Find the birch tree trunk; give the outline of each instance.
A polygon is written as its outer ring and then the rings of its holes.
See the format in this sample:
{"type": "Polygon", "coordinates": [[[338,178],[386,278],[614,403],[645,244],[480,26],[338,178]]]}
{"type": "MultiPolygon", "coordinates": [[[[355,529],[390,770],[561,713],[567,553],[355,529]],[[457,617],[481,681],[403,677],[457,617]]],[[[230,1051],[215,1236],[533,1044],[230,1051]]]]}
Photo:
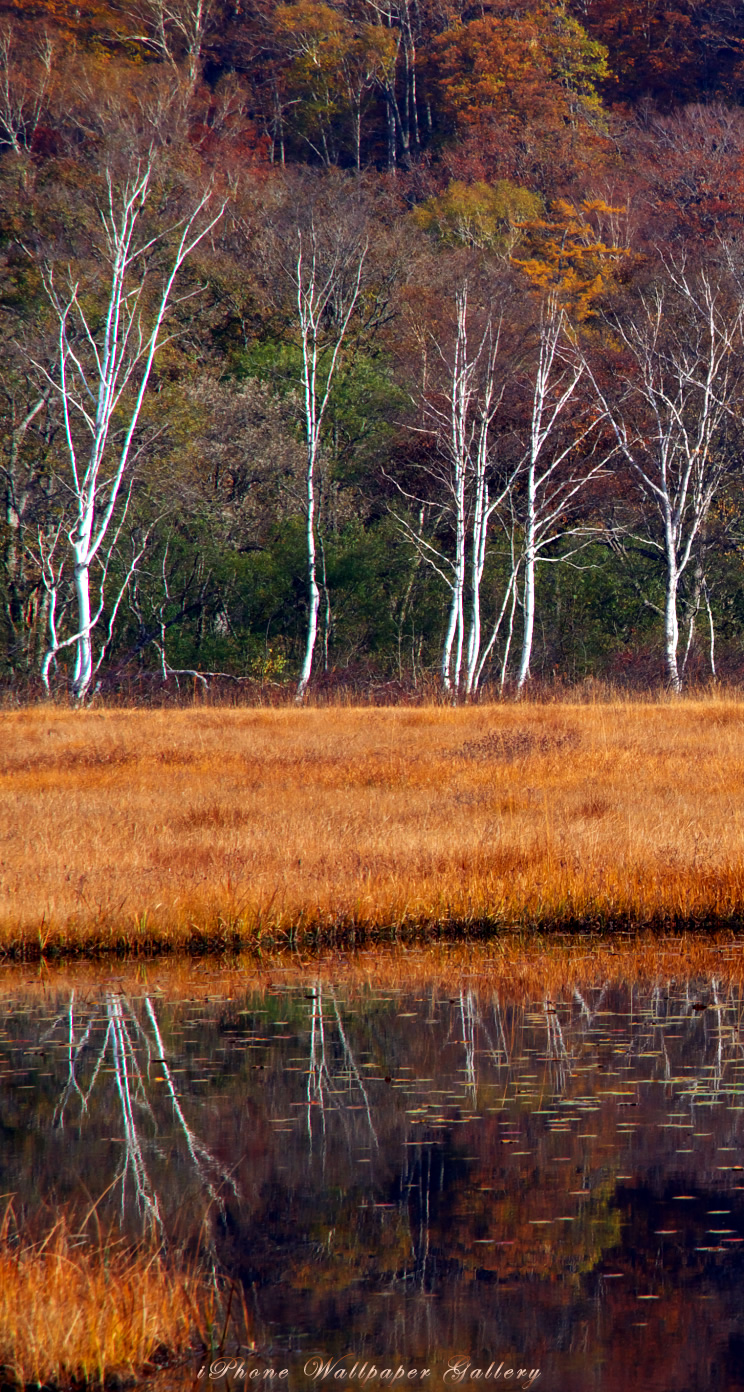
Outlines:
{"type": "Polygon", "coordinates": [[[572,539],[568,555],[572,555],[582,529],[571,523],[584,488],[606,467],[607,455],[597,456],[592,440],[603,416],[595,411],[586,414],[575,398],[586,369],[574,350],[564,313],[553,295],[544,305],[539,328],[537,359],[534,370],[525,470],[526,484],[522,516],[523,534],[523,619],[522,642],[517,678],[517,690],[521,695],[530,675],[536,612],[536,568],[543,554],[567,537],[572,539]],[[574,411],[571,430],[561,432],[569,409],[574,411]]]}
{"type": "MultiPolygon", "coordinates": [[[[221,217],[225,205],[210,213],[211,192],[206,192],[168,229],[167,240],[176,239],[168,250],[165,233],[142,227],[143,214],[156,189],[156,156],[152,149],[145,160],[135,163],[128,177],[118,186],[110,170],[105,172],[106,199],[99,212],[103,235],[98,251],[100,263],[105,267],[103,305],[98,307],[93,287],[67,267],[39,257],[42,280],[58,323],[58,353],[55,371],[38,362],[33,365],[60,401],[70,471],[64,485],[72,501],[73,519],[62,519],[50,546],[40,548],[38,563],[49,598],[49,637],[40,672],[46,686],[51,664],[63,649],[75,648],[71,690],[78,701],[84,698],[103,659],[120,603],[143,550],[136,551],[108,614],[107,630],[95,659],[92,634],[105,612],[107,576],[130,499],[131,483],[125,487],[135,447],[135,437],[172,292],[181,266],[221,217]],[[76,613],[75,631],[62,639],[57,632],[57,602],[67,557],[59,554],[64,530],[68,535],[72,566],[72,597],[76,613]],[[91,570],[95,565],[98,594],[94,604],[91,594],[91,570]],[[120,435],[114,436],[114,417],[123,422],[120,435]],[[163,252],[158,268],[154,270],[156,250],[163,252]]],[[[93,265],[91,283],[100,279],[100,265],[93,265]]]]}
{"type": "Polygon", "coordinates": [[[453,463],[453,490],[455,537],[452,594],[442,659],[442,680],[446,693],[457,692],[459,686],[463,641],[465,572],[466,478],[468,459],[468,421],[470,406],[472,373],[468,359],[467,332],[467,289],[456,298],[457,320],[451,401],[451,455],[453,463]],[[453,646],[455,650],[453,669],[453,646]]]}
{"type": "Polygon", "coordinates": [[[481,587],[486,562],[489,525],[496,510],[510,497],[519,468],[505,468],[497,481],[494,472],[493,424],[505,390],[506,375],[499,376],[500,333],[493,326],[490,311],[483,316],[476,348],[469,344],[471,309],[467,283],[454,295],[455,313],[451,345],[425,331],[421,347],[424,365],[431,355],[440,371],[424,366],[424,386],[418,400],[423,416],[422,433],[432,438],[439,463],[424,468],[441,492],[436,514],[438,525],[446,524],[452,538],[451,548],[445,549],[440,541],[424,536],[423,521],[432,511],[430,503],[399,487],[404,496],[418,505],[418,528],[408,518],[397,516],[404,533],[417,548],[420,558],[435,569],[451,591],[440,663],[442,688],[453,701],[476,692],[485,666],[497,638],[508,602],[513,575],[484,656],[481,651],[481,587]]]}
{"type": "Polygon", "coordinates": [[[667,556],[665,611],[665,638],[666,674],[673,692],[681,693],[681,683],[679,663],[677,663],[677,652],[680,642],[680,623],[677,614],[677,597],[680,587],[680,578],[673,549],[669,550],[667,556]]]}
{"type": "Polygon", "coordinates": [[[296,692],[296,700],[302,703],[311,678],[317,637],[320,594],[317,577],[316,510],[316,479],[323,424],[342,348],[358,301],[368,244],[353,236],[347,244],[340,235],[321,236],[312,222],[309,235],[297,234],[298,250],[289,274],[293,283],[302,357],[302,392],[306,450],[305,490],[308,609],[304,652],[296,692]]]}
{"type": "Polygon", "coordinates": [[[490,430],[494,415],[496,364],[499,345],[498,338],[491,346],[483,393],[483,404],[480,413],[477,447],[475,453],[473,514],[471,552],[471,610],[465,690],[467,696],[474,694],[478,687],[482,666],[480,662],[481,646],[481,587],[485,566],[489,525],[492,514],[510,493],[514,483],[514,477],[509,477],[506,489],[502,489],[491,506],[488,478],[491,456],[490,430]]]}
{"type": "Polygon", "coordinates": [[[476,683],[476,673],[481,644],[481,583],[485,564],[488,517],[488,485],[479,470],[476,486],[472,534],[471,565],[471,613],[468,640],[465,692],[471,696],[476,683]]]}
{"type": "Polygon", "coordinates": [[[88,525],[88,532],[74,544],[75,561],[73,573],[73,584],[76,603],[79,635],[75,648],[75,660],[73,674],[73,692],[79,699],[87,693],[93,674],[92,640],[91,636],[92,624],[88,551],[90,543],[90,532],[91,518],[88,525]]]}
{"type": "Polygon", "coordinates": [[[665,576],[664,637],[666,675],[671,689],[678,693],[683,685],[679,661],[679,588],[728,471],[739,458],[734,442],[744,399],[743,361],[744,339],[744,301],[734,259],[723,245],[714,281],[707,271],[691,273],[684,262],[663,261],[655,287],[639,298],[631,313],[613,317],[609,324],[627,359],[614,381],[612,370],[601,379],[585,360],[597,397],[613,429],[619,453],[628,465],[640,503],[643,541],[658,553],[665,576]]]}
{"type": "Polygon", "coordinates": [[[531,463],[528,484],[527,520],[524,554],[523,611],[524,612],[522,646],[517,681],[517,691],[521,693],[529,677],[534,633],[535,607],[535,574],[536,562],[535,539],[535,496],[534,465],[531,463]]]}
{"type": "Polygon", "coordinates": [[[309,449],[306,476],[306,502],[307,508],[306,531],[308,594],[308,611],[305,650],[297,690],[297,698],[303,700],[311,675],[315,648],[317,638],[320,592],[317,580],[317,557],[315,531],[315,472],[316,452],[309,449]]]}

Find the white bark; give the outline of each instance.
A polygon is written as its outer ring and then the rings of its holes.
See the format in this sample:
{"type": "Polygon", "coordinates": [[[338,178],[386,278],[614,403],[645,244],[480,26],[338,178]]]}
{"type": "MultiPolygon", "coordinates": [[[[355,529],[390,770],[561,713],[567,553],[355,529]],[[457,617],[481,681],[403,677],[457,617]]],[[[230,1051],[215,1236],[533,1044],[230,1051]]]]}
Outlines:
{"type": "Polygon", "coordinates": [[[336,243],[327,259],[323,255],[314,224],[310,230],[308,254],[299,233],[297,258],[289,272],[294,286],[301,343],[303,408],[306,445],[306,534],[308,591],[308,613],[304,654],[296,694],[299,703],[303,700],[310,680],[317,637],[320,591],[317,580],[316,513],[316,474],[321,444],[322,428],[341,351],[359,296],[367,246],[354,241],[349,248],[336,243]],[[334,310],[330,332],[324,325],[332,303],[334,310]]]}
{"type": "Polygon", "coordinates": [[[442,680],[445,691],[450,692],[459,688],[463,643],[465,574],[466,478],[469,460],[469,438],[473,364],[468,357],[467,328],[467,288],[456,297],[457,323],[452,380],[450,431],[450,445],[453,470],[453,490],[455,533],[455,550],[453,568],[452,595],[442,657],[442,680]]]}
{"type": "Polygon", "coordinates": [[[76,644],[75,661],[73,676],[73,691],[78,698],[88,690],[93,673],[93,666],[91,632],[91,615],[88,553],[90,538],[89,534],[81,536],[73,547],[75,558],[73,580],[77,611],[79,636],[76,644]]]}
{"type": "Polygon", "coordinates": [[[506,487],[500,490],[492,504],[489,486],[489,472],[492,462],[491,426],[499,403],[496,399],[496,370],[499,341],[498,334],[495,341],[490,343],[480,407],[476,443],[473,460],[473,507],[471,537],[471,596],[465,692],[468,697],[477,690],[482,669],[480,661],[482,635],[481,614],[481,586],[486,561],[489,524],[494,510],[502,505],[514,484],[514,476],[509,476],[506,487]]]}
{"type": "Polygon", "coordinates": [[[709,622],[709,633],[710,639],[709,652],[709,656],[711,675],[715,682],[717,676],[715,662],[715,632],[714,623],[707,584],[704,579],[703,584],[703,590],[709,622]]]}
{"type": "Polygon", "coordinates": [[[450,358],[441,344],[426,341],[426,351],[447,368],[426,385],[421,397],[425,434],[433,435],[442,464],[426,471],[441,487],[440,523],[446,517],[453,532],[453,548],[449,554],[403,516],[398,518],[406,534],[449,587],[451,596],[441,662],[443,689],[453,698],[474,695],[506,622],[506,647],[502,658],[501,683],[503,688],[513,636],[518,582],[521,570],[524,620],[517,683],[521,692],[529,676],[535,620],[537,563],[555,558],[546,553],[556,543],[571,537],[570,557],[586,543],[586,530],[571,523],[582,490],[607,466],[596,445],[601,413],[578,412],[570,432],[558,430],[586,371],[572,344],[563,313],[554,298],[547,301],[540,327],[527,434],[522,451],[506,466],[499,459],[493,426],[509,376],[499,357],[499,336],[489,319],[476,349],[467,341],[470,317],[467,286],[455,295],[456,319],[450,358]],[[496,515],[508,540],[509,567],[488,642],[482,646],[481,587],[488,550],[489,526],[496,515]]]}
{"type": "Polygon", "coordinates": [[[682,684],[678,666],[677,653],[679,641],[678,604],[679,573],[676,566],[675,549],[670,541],[667,553],[667,579],[664,615],[666,667],[669,683],[675,692],[680,692],[682,684]]]}
{"type": "Polygon", "coordinates": [[[534,516],[535,504],[534,487],[531,485],[528,501],[528,518],[524,557],[523,624],[522,646],[517,681],[517,690],[521,692],[530,674],[530,666],[534,634],[535,604],[535,565],[536,561],[534,516]]]}
{"type": "Polygon", "coordinates": [[[731,461],[725,435],[728,424],[736,419],[741,407],[741,357],[744,335],[744,313],[739,290],[721,289],[725,274],[714,285],[705,272],[693,277],[683,265],[667,262],[658,286],[642,299],[634,316],[613,319],[611,327],[628,353],[632,367],[623,377],[618,394],[609,393],[594,377],[594,389],[612,425],[617,444],[636,482],[644,514],[645,541],[658,551],[665,570],[664,636],[667,679],[674,692],[683,687],[678,658],[680,585],[731,461]]]}
{"type": "Polygon", "coordinates": [[[400,515],[399,524],[420,555],[439,574],[451,592],[440,664],[443,690],[453,699],[475,693],[499,632],[514,577],[513,565],[501,611],[484,656],[482,649],[481,587],[487,555],[489,528],[492,517],[511,495],[520,466],[498,473],[492,427],[505,389],[505,377],[499,381],[500,334],[489,315],[475,348],[469,343],[471,312],[467,284],[455,293],[455,321],[451,349],[425,334],[421,350],[425,365],[431,352],[442,370],[430,384],[426,379],[418,401],[423,415],[422,434],[434,438],[435,462],[425,470],[441,492],[437,516],[439,525],[446,519],[454,537],[450,553],[424,535],[423,521],[429,507],[396,484],[402,494],[419,505],[419,527],[400,515]]]}
{"type": "MultiPolygon", "coordinates": [[[[56,560],[56,544],[39,557],[42,576],[50,598],[49,642],[42,664],[42,678],[47,684],[50,667],[60,650],[75,647],[72,688],[76,699],[83,699],[105,653],[106,641],[95,659],[92,635],[105,610],[108,571],[129,500],[122,501],[123,486],[131,467],[136,432],[176,278],[184,262],[221,217],[224,206],[208,212],[209,191],[167,232],[176,234],[176,244],[166,260],[151,312],[143,307],[153,276],[146,259],[165,242],[166,232],[152,236],[140,231],[142,214],[153,192],[155,165],[153,152],[118,189],[107,173],[107,202],[100,210],[103,236],[100,252],[105,269],[106,298],[100,327],[85,307],[87,286],[48,263],[41,266],[44,284],[58,322],[58,367],[54,374],[40,364],[35,365],[60,399],[70,474],[65,483],[73,501],[73,516],[67,527],[77,624],[74,632],[61,640],[56,629],[57,600],[66,562],[56,560]],[[112,428],[115,414],[124,417],[123,436],[114,441],[112,428]],[[98,593],[95,605],[91,601],[91,572],[95,566],[98,593]]],[[[127,580],[141,557],[134,552],[127,580]]],[[[112,612],[114,616],[122,596],[120,591],[112,612]]]]}
{"type": "Polygon", "coordinates": [[[524,470],[526,482],[522,517],[523,537],[523,619],[522,644],[517,677],[517,689],[521,694],[530,675],[536,608],[536,565],[557,542],[572,538],[571,556],[581,546],[580,537],[583,529],[569,523],[583,490],[605,469],[608,455],[597,455],[593,440],[602,415],[580,415],[567,441],[559,432],[564,417],[575,398],[586,368],[576,353],[563,311],[553,296],[546,302],[541,321],[524,470]]]}

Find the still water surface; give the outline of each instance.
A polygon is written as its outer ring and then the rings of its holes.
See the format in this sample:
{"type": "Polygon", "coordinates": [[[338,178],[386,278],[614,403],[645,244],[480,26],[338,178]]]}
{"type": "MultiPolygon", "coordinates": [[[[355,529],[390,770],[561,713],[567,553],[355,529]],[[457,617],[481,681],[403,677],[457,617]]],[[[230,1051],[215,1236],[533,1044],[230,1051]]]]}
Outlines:
{"type": "Polygon", "coordinates": [[[557,1002],[508,1003],[490,991],[340,987],[316,975],[272,975],[272,986],[220,987],[220,976],[203,973],[182,997],[125,977],[61,989],[6,986],[0,1049],[0,1189],[29,1228],[66,1204],[80,1211],[100,1198],[98,1215],[133,1232],[154,1224],[172,1241],[202,1243],[245,1298],[245,1367],[290,1367],[289,1387],[361,1386],[358,1380],[314,1381],[302,1372],[314,1355],[383,1367],[432,1368],[430,1386],[505,1386],[506,1372],[538,1369],[545,1392],[652,1388],[670,1392],[744,1388],[744,1002],[742,990],[706,982],[596,989],[557,1002]],[[444,1372],[458,1359],[464,1380],[444,1372]]]}

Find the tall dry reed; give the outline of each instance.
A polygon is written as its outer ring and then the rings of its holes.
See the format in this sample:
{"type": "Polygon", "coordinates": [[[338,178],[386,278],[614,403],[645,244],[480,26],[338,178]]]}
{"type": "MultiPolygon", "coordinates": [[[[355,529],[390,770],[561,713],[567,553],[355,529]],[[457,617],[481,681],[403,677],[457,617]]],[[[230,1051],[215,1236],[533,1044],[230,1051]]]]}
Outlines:
{"type": "Polygon", "coordinates": [[[86,1384],[136,1377],[177,1356],[188,1352],[209,1301],[203,1278],[195,1273],[172,1272],[158,1252],[143,1247],[126,1249],[111,1239],[90,1244],[63,1215],[41,1242],[32,1242],[10,1237],[7,1222],[0,1234],[0,1376],[4,1384],[27,1386],[86,1384]]]}

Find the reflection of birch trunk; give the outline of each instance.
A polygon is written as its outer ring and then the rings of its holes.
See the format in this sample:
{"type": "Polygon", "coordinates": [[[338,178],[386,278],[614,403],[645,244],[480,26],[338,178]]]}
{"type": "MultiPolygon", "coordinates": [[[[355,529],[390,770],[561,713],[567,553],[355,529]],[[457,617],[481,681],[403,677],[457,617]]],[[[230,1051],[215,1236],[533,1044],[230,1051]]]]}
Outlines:
{"type": "Polygon", "coordinates": [[[571,1060],[565,1041],[562,1028],[556,1011],[545,1001],[543,1006],[547,1032],[546,1055],[553,1065],[555,1087],[559,1092],[564,1090],[571,1075],[571,1060]]]}
{"type": "Polygon", "coordinates": [[[477,1082],[475,1064],[475,1021],[476,1011],[472,989],[466,993],[461,989],[460,994],[460,1012],[465,1050],[465,1070],[467,1082],[466,1086],[471,1091],[474,1102],[477,1089],[477,1082]]]}
{"type": "Polygon", "coordinates": [[[339,1033],[347,1062],[351,1073],[355,1080],[363,1098],[369,1127],[376,1146],[379,1146],[378,1138],[372,1120],[368,1095],[357,1066],[344,1029],[336,999],[334,994],[333,1000],[339,1033]]]}
{"type": "Polygon", "coordinates": [[[189,1127],[184,1115],[174,1087],[171,1073],[167,1062],[157,1021],[149,997],[146,997],[145,1003],[159,1051],[158,1061],[163,1068],[166,1084],[173,1108],[184,1135],[189,1153],[198,1176],[210,1198],[223,1212],[224,1203],[209,1175],[210,1168],[220,1183],[226,1183],[237,1197],[239,1190],[234,1180],[227,1170],[221,1167],[211,1152],[189,1127]]]}
{"type": "MultiPolygon", "coordinates": [[[[146,1223],[163,1234],[159,1200],[148,1172],[145,1157],[146,1146],[154,1147],[153,1139],[143,1140],[137,1110],[149,1119],[153,1132],[157,1132],[158,1124],[147,1094],[147,1079],[153,1056],[153,1042],[125,997],[111,993],[106,996],[106,1033],[96,1054],[91,1079],[83,1090],[78,1075],[84,1056],[91,1046],[95,1015],[91,1015],[80,1037],[76,1041],[75,994],[73,990],[67,1011],[58,1017],[45,1037],[49,1036],[63,1019],[67,1021],[68,1078],[54,1113],[53,1126],[63,1127],[67,1108],[72,1097],[77,1096],[80,1102],[80,1119],[89,1112],[89,1103],[100,1072],[110,1051],[112,1066],[123,1122],[124,1157],[111,1188],[121,1187],[121,1211],[123,1219],[126,1208],[128,1181],[132,1181],[136,1207],[146,1223]],[[137,1046],[141,1052],[144,1068],[137,1057],[137,1046]]],[[[224,1208],[218,1187],[226,1183],[237,1197],[239,1191],[236,1183],[189,1126],[175,1088],[171,1071],[164,1053],[160,1028],[150,999],[146,998],[145,1005],[157,1052],[155,1059],[163,1069],[166,1086],[176,1119],[185,1139],[188,1152],[200,1184],[211,1201],[224,1208]]]]}
{"type": "Polygon", "coordinates": [[[318,981],[313,999],[310,1041],[310,1052],[307,1091],[307,1125],[311,1156],[313,1144],[313,1105],[320,1108],[324,1146],[323,1158],[325,1162],[325,1139],[326,1131],[324,1081],[328,1081],[328,1072],[325,1057],[325,1044],[322,1002],[322,986],[318,981]]]}
{"type": "Polygon", "coordinates": [[[87,1110],[87,1097],[82,1091],[76,1078],[76,1066],[87,1045],[92,1027],[92,1021],[89,1021],[81,1039],[75,1044],[74,1003],[75,992],[72,990],[67,1016],[68,1020],[68,1082],[58,1103],[53,1116],[53,1126],[64,1128],[64,1114],[68,1101],[74,1092],[80,1097],[82,1113],[87,1110]]]}
{"type": "Polygon", "coordinates": [[[711,992],[717,1020],[717,1032],[716,1063],[714,1073],[714,1084],[713,1091],[717,1094],[720,1089],[723,1073],[723,1036],[722,1009],[718,994],[718,984],[715,976],[711,981],[711,992]]]}
{"type": "MultiPolygon", "coordinates": [[[[326,1039],[323,1006],[322,985],[320,980],[316,985],[313,1001],[310,1036],[310,1051],[307,1090],[307,1124],[311,1153],[313,1141],[313,1107],[319,1108],[321,1114],[325,1161],[326,1108],[329,1104],[332,1109],[343,1113],[343,1105],[336,1100],[339,1091],[331,1086],[340,1079],[336,1076],[332,1077],[328,1067],[326,1055],[326,1039]]],[[[332,995],[337,1030],[346,1064],[347,1079],[355,1083],[362,1098],[370,1131],[377,1148],[379,1143],[372,1117],[369,1098],[344,1027],[336,998],[332,995]]]]}
{"type": "Polygon", "coordinates": [[[432,1168],[432,1150],[426,1145],[406,1152],[406,1162],[400,1177],[401,1207],[405,1209],[413,1270],[409,1271],[406,1264],[399,1278],[405,1282],[413,1281],[422,1291],[425,1287],[430,1246],[432,1168]],[[417,1222],[411,1212],[412,1198],[418,1206],[417,1222]]]}
{"type": "Polygon", "coordinates": [[[423,1290],[425,1285],[430,1244],[430,1202],[431,1180],[431,1150],[427,1147],[421,1151],[418,1162],[418,1199],[419,1213],[418,1238],[414,1248],[415,1272],[417,1285],[423,1290]]]}
{"type": "Polygon", "coordinates": [[[502,1012],[498,995],[495,991],[492,997],[492,1009],[497,1032],[500,1042],[498,1049],[499,1054],[503,1053],[504,1062],[507,1066],[510,1062],[508,1045],[504,1028],[502,1012]]]}
{"type": "Polygon", "coordinates": [[[482,1032],[489,1053],[497,1069],[509,1066],[509,1052],[503,1025],[501,1009],[498,994],[494,992],[492,998],[492,1007],[498,1042],[494,1043],[493,1039],[476,1002],[474,1002],[474,1025],[477,1024],[482,1032]]]}
{"type": "Polygon", "coordinates": [[[141,1143],[135,1119],[130,1078],[130,1066],[141,1089],[141,1076],[134,1057],[130,1039],[124,1020],[121,1001],[118,997],[110,996],[108,1000],[108,1014],[110,1026],[115,1078],[121,1104],[124,1127],[124,1159],[117,1181],[121,1183],[121,1211],[123,1220],[125,1211],[127,1175],[131,1172],[134,1185],[136,1206],[153,1227],[163,1229],[157,1196],[153,1189],[147,1172],[141,1143]]]}
{"type": "MultiPolygon", "coordinates": [[[[608,984],[605,982],[601,987],[596,1000],[593,1006],[589,1005],[584,996],[578,987],[574,987],[573,995],[576,1002],[579,1005],[582,1016],[588,1029],[592,1029],[596,1015],[600,1011],[605,1000],[608,984]]],[[[631,1005],[632,1003],[632,992],[631,994],[631,1005]]]]}

